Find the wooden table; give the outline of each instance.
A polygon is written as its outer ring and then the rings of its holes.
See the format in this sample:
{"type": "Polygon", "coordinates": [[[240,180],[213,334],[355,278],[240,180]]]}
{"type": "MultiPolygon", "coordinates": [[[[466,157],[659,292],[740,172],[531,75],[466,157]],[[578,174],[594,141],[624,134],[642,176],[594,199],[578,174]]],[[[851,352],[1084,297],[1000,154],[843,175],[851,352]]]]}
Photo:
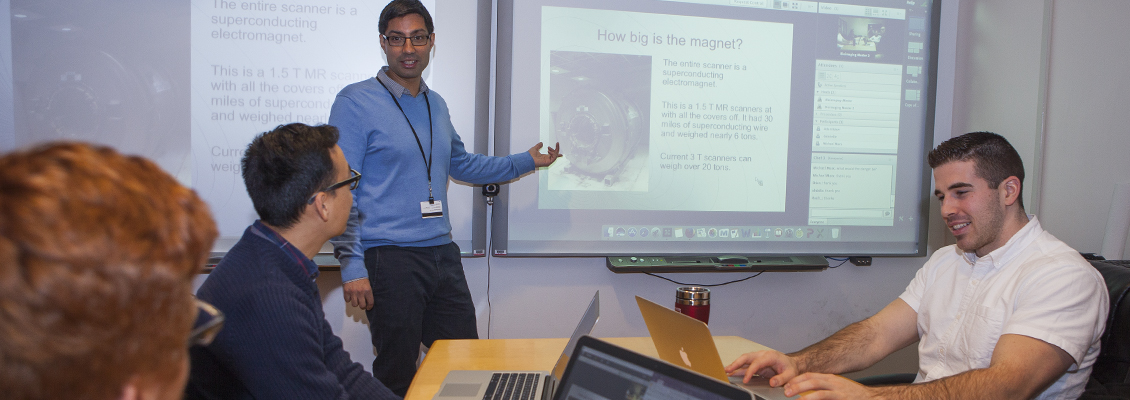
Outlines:
{"type": "MultiPolygon", "coordinates": [[[[490,339],[468,340],[440,340],[435,342],[425,356],[404,400],[431,400],[438,391],[448,372],[452,370],[551,370],[567,343],[567,338],[553,339],[490,339]]],[[[724,364],[747,352],[765,350],[769,348],[737,336],[715,336],[714,340],[724,364]]],[[[650,337],[628,337],[624,338],[604,338],[600,339],[652,357],[659,357],[650,337]]]]}

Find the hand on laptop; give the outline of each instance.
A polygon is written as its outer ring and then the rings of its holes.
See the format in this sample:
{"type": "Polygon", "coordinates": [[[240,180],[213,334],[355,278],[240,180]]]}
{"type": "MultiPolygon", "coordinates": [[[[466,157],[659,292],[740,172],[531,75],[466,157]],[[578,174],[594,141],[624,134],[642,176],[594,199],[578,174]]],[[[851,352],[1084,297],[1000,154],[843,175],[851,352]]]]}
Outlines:
{"type": "Polygon", "coordinates": [[[786,396],[794,396],[801,393],[806,396],[811,393],[819,393],[821,399],[866,399],[875,397],[869,388],[849,379],[833,374],[805,373],[788,381],[784,388],[786,396]]]}
{"type": "Polygon", "coordinates": [[[780,387],[798,375],[799,371],[795,361],[790,357],[777,351],[768,350],[748,353],[740,356],[725,369],[727,374],[733,375],[737,372],[743,372],[743,382],[748,383],[754,374],[758,375],[764,378],[769,378],[770,387],[780,387]]]}

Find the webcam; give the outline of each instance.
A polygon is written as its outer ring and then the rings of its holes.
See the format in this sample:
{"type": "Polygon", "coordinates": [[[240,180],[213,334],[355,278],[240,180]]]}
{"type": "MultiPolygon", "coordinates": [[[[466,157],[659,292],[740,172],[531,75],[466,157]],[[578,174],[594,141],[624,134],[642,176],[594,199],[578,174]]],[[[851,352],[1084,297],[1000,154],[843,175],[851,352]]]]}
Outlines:
{"type": "Polygon", "coordinates": [[[491,198],[499,194],[500,190],[500,185],[497,183],[490,183],[482,186],[482,194],[487,197],[491,198]]]}
{"type": "Polygon", "coordinates": [[[486,197],[486,201],[489,206],[493,206],[494,201],[494,197],[500,193],[500,184],[496,183],[489,183],[482,186],[482,194],[486,197]]]}

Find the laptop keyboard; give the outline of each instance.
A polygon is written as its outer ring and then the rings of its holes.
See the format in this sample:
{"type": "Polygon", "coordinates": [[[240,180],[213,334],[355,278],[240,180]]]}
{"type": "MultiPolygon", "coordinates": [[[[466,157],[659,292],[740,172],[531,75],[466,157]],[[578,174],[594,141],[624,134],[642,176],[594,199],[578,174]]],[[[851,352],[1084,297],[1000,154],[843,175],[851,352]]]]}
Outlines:
{"type": "Polygon", "coordinates": [[[539,380],[542,375],[541,373],[494,373],[482,400],[532,400],[539,380]]]}

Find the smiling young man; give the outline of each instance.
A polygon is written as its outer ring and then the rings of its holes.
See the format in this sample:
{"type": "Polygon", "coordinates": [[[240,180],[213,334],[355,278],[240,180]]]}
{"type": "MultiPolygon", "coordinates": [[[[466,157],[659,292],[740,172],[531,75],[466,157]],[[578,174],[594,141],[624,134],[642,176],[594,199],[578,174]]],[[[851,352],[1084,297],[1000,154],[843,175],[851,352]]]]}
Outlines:
{"type": "Polygon", "coordinates": [[[958,243],[936,251],[901,296],[872,317],[846,327],[830,337],[797,353],[759,352],[741,355],[727,370],[771,377],[770,385],[784,386],[788,396],[812,390],[805,398],[935,398],[939,399],[1006,398],[1075,399],[1082,393],[1098,351],[1109,303],[1102,277],[1077,252],[1042,229],[1035,216],[1026,214],[1021,200],[1024,171],[1020,157],[1004,137],[988,132],[974,132],[950,139],[928,154],[943,219],[958,243]],[[919,342],[919,371],[914,384],[868,388],[835,374],[861,370],[915,341],[919,342]]]}
{"type": "Polygon", "coordinates": [[[446,102],[421,79],[437,39],[429,11],[417,0],[394,0],[383,9],[378,26],[382,36],[380,43],[388,64],[372,78],[345,87],[336,97],[328,122],[341,130],[340,145],[348,162],[362,173],[362,186],[358,191],[346,234],[334,240],[336,254],[342,266],[343,293],[347,303],[366,310],[377,355],[372,373],[399,395],[405,394],[415,374],[420,343],[429,346],[437,339],[477,338],[477,325],[474,307],[461,265],[459,247],[451,240],[446,191],[449,178],[476,184],[508,181],[553,162],[559,155],[558,146],[541,155],[541,142],[524,152],[500,158],[468,153],[451,122],[446,102]]]}

